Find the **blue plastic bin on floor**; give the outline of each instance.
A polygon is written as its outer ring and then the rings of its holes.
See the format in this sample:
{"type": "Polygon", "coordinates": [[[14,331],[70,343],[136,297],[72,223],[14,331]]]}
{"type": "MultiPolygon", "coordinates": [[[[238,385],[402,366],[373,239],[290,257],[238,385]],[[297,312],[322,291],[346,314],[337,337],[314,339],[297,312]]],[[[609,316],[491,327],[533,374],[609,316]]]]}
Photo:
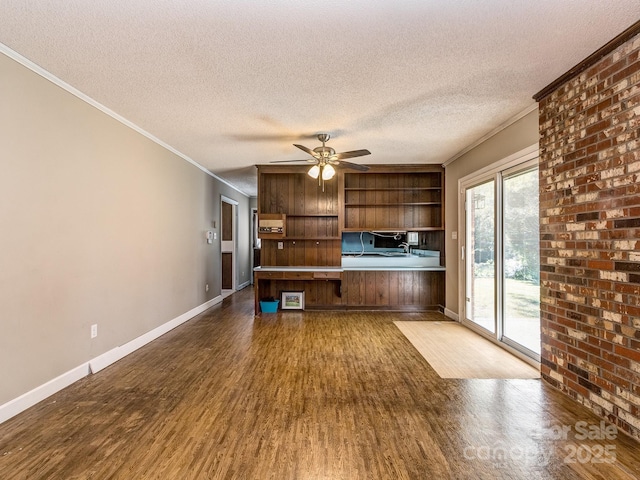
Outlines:
{"type": "Polygon", "coordinates": [[[260,307],[262,312],[265,313],[276,313],[278,309],[279,300],[275,300],[277,301],[260,301],[260,307]]]}

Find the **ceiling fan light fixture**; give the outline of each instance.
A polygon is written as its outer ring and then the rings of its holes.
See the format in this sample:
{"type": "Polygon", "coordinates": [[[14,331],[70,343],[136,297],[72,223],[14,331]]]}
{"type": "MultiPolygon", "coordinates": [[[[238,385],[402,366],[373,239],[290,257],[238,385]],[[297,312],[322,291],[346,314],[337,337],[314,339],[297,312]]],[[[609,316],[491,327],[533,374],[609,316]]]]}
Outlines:
{"type": "Polygon", "coordinates": [[[320,173],[320,167],[317,165],[313,165],[308,172],[308,175],[312,178],[317,179],[320,173]]]}
{"type": "Polygon", "coordinates": [[[333,166],[329,164],[326,164],[322,169],[322,179],[325,180],[329,180],[333,178],[336,172],[333,166]]]}
{"type": "MultiPolygon", "coordinates": [[[[315,163],[307,172],[310,177],[318,180],[318,184],[324,190],[324,182],[330,180],[335,177],[336,171],[332,164],[362,171],[366,171],[370,168],[368,166],[360,165],[345,161],[344,159],[359,157],[372,153],[365,149],[336,153],[334,149],[326,146],[326,141],[330,138],[329,134],[318,134],[318,139],[322,142],[322,146],[317,147],[312,150],[302,145],[294,144],[294,146],[308,154],[313,158],[306,160],[315,163]]],[[[277,160],[270,163],[295,162],[300,162],[300,160],[277,160]]]]}

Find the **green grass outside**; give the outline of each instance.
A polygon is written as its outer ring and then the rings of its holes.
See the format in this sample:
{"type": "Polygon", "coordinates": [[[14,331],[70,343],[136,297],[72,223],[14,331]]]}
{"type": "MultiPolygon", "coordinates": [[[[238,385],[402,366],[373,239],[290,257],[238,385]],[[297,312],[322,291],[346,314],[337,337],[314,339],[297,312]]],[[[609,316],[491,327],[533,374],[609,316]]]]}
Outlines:
{"type": "MultiPolygon", "coordinates": [[[[505,308],[504,315],[505,321],[503,334],[512,340],[524,346],[535,353],[540,353],[539,294],[539,285],[526,281],[511,279],[505,279],[505,308]]],[[[494,314],[493,310],[494,288],[494,278],[476,278],[474,288],[474,312],[473,316],[474,322],[492,332],[494,331],[494,314]]]]}
{"type": "MultiPolygon", "coordinates": [[[[511,279],[505,279],[505,312],[512,316],[530,318],[539,318],[539,296],[540,294],[539,285],[526,281],[511,279]]],[[[493,317],[494,287],[494,278],[476,278],[474,282],[474,295],[473,299],[476,316],[489,316],[493,317]]]]}

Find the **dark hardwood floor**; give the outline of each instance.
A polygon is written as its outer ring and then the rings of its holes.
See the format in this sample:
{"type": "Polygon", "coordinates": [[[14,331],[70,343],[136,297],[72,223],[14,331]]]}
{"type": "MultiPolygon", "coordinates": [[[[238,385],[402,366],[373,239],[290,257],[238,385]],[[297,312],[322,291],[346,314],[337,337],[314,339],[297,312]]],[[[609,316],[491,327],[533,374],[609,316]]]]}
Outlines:
{"type": "Polygon", "coordinates": [[[0,426],[0,479],[13,479],[447,479],[632,479],[640,472],[640,445],[629,437],[601,430],[599,418],[538,380],[442,380],[395,327],[393,320],[444,320],[435,313],[348,312],[288,312],[253,317],[253,290],[248,288],[229,297],[219,305],[95,375],[89,376],[0,426]],[[609,437],[581,440],[583,430],[609,437]]]}

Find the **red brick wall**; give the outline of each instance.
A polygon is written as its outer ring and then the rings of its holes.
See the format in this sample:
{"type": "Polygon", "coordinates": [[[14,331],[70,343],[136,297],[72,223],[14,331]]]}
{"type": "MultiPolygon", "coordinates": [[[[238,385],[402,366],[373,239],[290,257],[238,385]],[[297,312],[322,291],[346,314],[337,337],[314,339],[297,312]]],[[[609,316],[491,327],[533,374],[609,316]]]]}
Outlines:
{"type": "Polygon", "coordinates": [[[545,380],[636,438],[640,438],[640,37],[636,36],[540,101],[540,169],[542,376],[545,380]]]}

